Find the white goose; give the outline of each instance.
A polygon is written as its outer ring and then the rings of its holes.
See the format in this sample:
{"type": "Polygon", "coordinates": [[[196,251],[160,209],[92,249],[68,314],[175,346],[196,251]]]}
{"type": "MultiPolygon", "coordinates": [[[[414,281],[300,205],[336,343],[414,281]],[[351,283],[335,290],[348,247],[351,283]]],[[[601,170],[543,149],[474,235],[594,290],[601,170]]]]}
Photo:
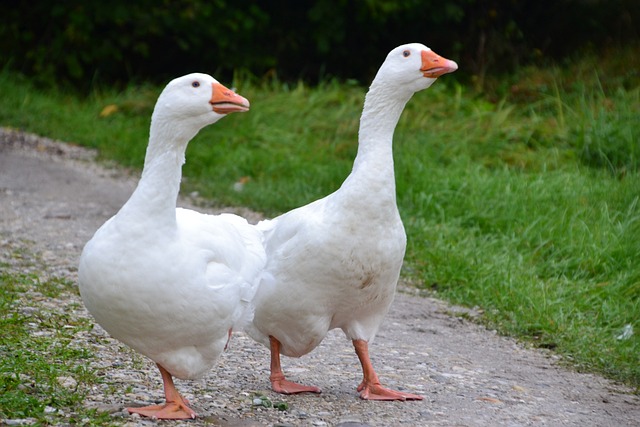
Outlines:
{"type": "Polygon", "coordinates": [[[194,73],[172,80],[161,93],[152,115],[149,141],[142,176],[133,194],[117,214],[106,222],[86,245],[81,255],[79,267],[79,286],[84,303],[100,325],[114,337],[155,361],[162,375],[166,404],[140,408],[128,408],[129,412],[156,418],[178,419],[195,417],[195,413],[173,385],[172,375],[184,379],[196,378],[207,372],[223,350],[233,329],[250,320],[251,310],[248,303],[253,296],[265,264],[265,257],[261,234],[242,218],[231,214],[207,215],[176,207],[185,152],[188,143],[203,127],[216,122],[230,113],[247,111],[250,103],[205,74],[194,73]]]}
{"type": "Polygon", "coordinates": [[[340,328],[352,342],[363,369],[363,380],[358,389],[361,398],[375,400],[420,400],[421,396],[387,389],[381,385],[369,358],[368,348],[392,302],[405,251],[406,236],[396,204],[392,143],[394,130],[405,105],[415,92],[428,88],[441,75],[455,71],[458,64],[439,56],[422,44],[408,44],[392,49],[379,70],[367,94],[360,123],[358,151],[351,174],[337,191],[326,197],[258,225],[265,233],[268,272],[274,276],[275,282],[261,284],[254,299],[256,309],[253,323],[247,329],[250,335],[271,349],[271,382],[273,390],[280,393],[321,392],[317,387],[300,385],[286,380],[281,368],[280,354],[299,357],[313,350],[332,328],[340,328]]]}

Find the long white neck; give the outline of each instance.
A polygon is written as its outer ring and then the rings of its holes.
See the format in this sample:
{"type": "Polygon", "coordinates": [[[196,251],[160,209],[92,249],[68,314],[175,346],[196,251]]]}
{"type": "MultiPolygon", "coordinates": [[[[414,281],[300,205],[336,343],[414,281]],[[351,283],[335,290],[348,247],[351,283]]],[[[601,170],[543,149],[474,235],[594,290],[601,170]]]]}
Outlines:
{"type": "Polygon", "coordinates": [[[141,178],[135,191],[120,212],[120,215],[131,215],[141,218],[142,221],[170,226],[175,226],[175,208],[180,187],[182,167],[185,161],[185,153],[188,142],[197,134],[198,130],[188,126],[177,126],[170,121],[160,120],[154,116],[151,124],[149,142],[146,153],[144,166],[141,178]]]}
{"type": "Polygon", "coordinates": [[[374,191],[378,196],[395,204],[395,181],[392,144],[395,128],[406,104],[412,96],[412,92],[399,93],[397,88],[391,88],[375,79],[366,96],[359,131],[359,144],[357,154],[352,171],[342,187],[356,186],[362,191],[374,191]]]}

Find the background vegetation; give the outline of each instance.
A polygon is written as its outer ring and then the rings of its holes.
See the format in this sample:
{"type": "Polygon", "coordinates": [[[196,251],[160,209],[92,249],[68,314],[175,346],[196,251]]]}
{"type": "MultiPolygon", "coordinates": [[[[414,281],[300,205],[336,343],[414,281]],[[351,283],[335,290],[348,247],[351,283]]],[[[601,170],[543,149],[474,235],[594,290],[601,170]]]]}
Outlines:
{"type": "MultiPolygon", "coordinates": [[[[356,152],[358,122],[368,81],[390,48],[409,40],[422,41],[460,64],[460,72],[442,77],[431,89],[414,95],[398,124],[394,146],[398,201],[410,241],[402,278],[439,297],[479,309],[489,326],[564,355],[576,368],[600,373],[640,389],[640,105],[640,50],[637,38],[638,1],[561,0],[557,2],[456,0],[443,4],[429,1],[298,2],[190,1],[142,2],[128,4],[118,1],[88,6],[81,2],[16,4],[0,15],[0,48],[7,65],[0,75],[0,124],[99,149],[100,158],[137,170],[142,166],[151,111],[165,80],[195,69],[210,72],[253,102],[250,113],[234,115],[201,132],[188,148],[183,192],[195,192],[218,205],[244,205],[273,216],[335,191],[349,172],[356,152]]],[[[0,386],[5,415],[39,417],[46,406],[72,408],[78,396],[66,396],[53,382],[53,375],[93,375],[78,371],[76,361],[63,367],[49,361],[47,343],[33,342],[39,362],[27,376],[40,378],[39,369],[47,370],[51,387],[23,397],[19,376],[2,374],[0,386]]],[[[16,342],[26,339],[29,320],[21,309],[21,292],[41,286],[37,278],[13,273],[0,275],[0,324],[12,334],[0,336],[0,354],[23,364],[16,342]]],[[[70,292],[69,284],[46,280],[42,283],[70,292]]],[[[85,360],[90,354],[73,349],[70,360],[85,360]]],[[[14,368],[0,364],[0,374],[14,368]]]]}
{"type": "Polygon", "coordinates": [[[65,82],[86,90],[92,83],[128,85],[132,80],[163,82],[175,76],[198,70],[206,70],[228,81],[236,70],[247,70],[256,76],[275,75],[282,81],[302,80],[313,85],[328,78],[353,79],[367,85],[387,52],[397,45],[413,41],[422,42],[462,64],[458,77],[472,79],[481,88],[486,75],[513,71],[520,66],[534,64],[548,66],[550,62],[583,53],[624,46],[638,40],[640,24],[640,3],[636,0],[450,0],[446,2],[431,0],[314,0],[152,0],[99,2],[42,0],[32,2],[5,0],[0,7],[0,52],[10,67],[44,83],[65,82]]]}

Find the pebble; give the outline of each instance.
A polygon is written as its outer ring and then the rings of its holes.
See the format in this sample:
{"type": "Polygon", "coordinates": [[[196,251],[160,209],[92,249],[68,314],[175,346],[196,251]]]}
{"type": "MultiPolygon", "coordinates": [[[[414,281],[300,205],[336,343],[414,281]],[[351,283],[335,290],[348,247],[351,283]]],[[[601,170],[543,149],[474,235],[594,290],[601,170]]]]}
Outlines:
{"type": "Polygon", "coordinates": [[[57,378],[57,382],[63,387],[69,389],[76,389],[77,387],[77,382],[74,378],[67,376],[61,376],[57,378]]]}

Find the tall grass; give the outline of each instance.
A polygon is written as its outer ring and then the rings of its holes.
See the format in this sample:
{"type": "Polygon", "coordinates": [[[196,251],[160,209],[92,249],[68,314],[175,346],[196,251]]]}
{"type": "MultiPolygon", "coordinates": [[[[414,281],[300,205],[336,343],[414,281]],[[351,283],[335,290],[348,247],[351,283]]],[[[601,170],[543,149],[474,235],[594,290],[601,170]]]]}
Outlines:
{"type": "MultiPolygon", "coordinates": [[[[484,310],[486,323],[503,331],[569,356],[574,365],[640,387],[640,220],[639,131],[636,123],[640,105],[640,90],[633,76],[610,84],[596,68],[576,81],[577,72],[559,70],[526,70],[507,86],[497,89],[498,97],[480,96],[444,77],[428,90],[415,95],[408,105],[397,128],[394,146],[398,201],[410,241],[402,276],[441,297],[484,310]]],[[[302,84],[287,85],[277,82],[254,84],[238,81],[238,91],[253,102],[250,113],[233,115],[202,131],[189,146],[184,173],[186,191],[196,191],[222,205],[243,205],[273,215],[314,200],[336,189],[350,171],[357,146],[357,127],[366,88],[329,81],[313,89],[302,84]],[[245,184],[239,192],[234,184],[240,180],[245,184]]],[[[122,93],[97,91],[85,100],[54,91],[40,93],[26,82],[6,73],[0,76],[0,123],[100,149],[101,157],[138,169],[143,163],[150,113],[160,88],[132,88],[122,93]],[[110,104],[118,105],[117,113],[100,118],[101,109],[110,104]]]]}

